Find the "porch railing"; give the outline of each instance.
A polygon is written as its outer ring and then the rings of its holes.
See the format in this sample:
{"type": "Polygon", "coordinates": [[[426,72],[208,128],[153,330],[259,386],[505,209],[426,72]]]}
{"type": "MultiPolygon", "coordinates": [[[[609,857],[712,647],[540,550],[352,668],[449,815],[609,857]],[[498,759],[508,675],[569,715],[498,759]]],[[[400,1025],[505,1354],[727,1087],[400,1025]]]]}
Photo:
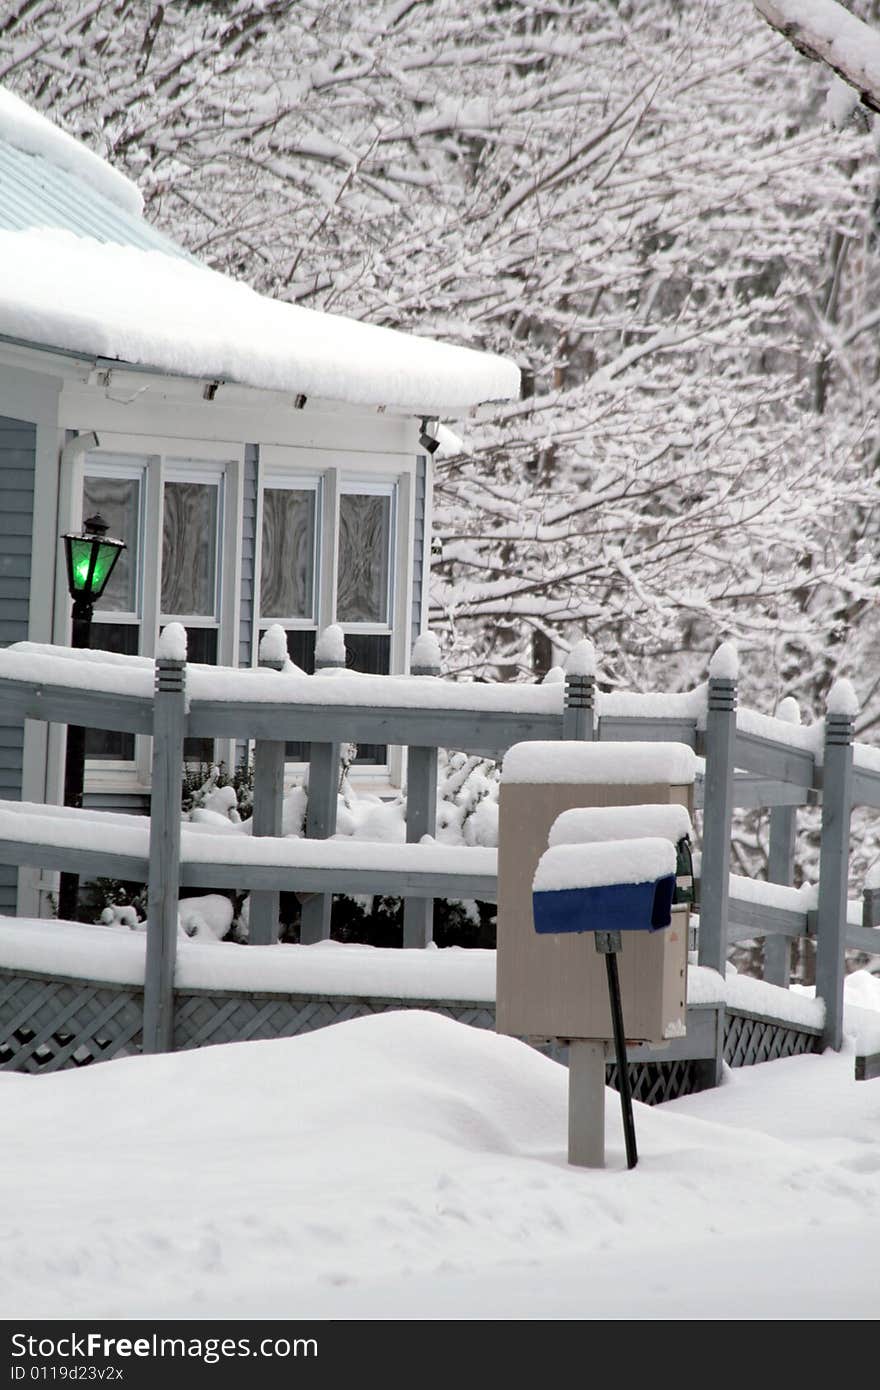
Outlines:
{"type": "Polygon", "coordinates": [[[148,827],[122,817],[134,837],[125,853],[111,836],[101,844],[92,814],[48,808],[42,819],[10,802],[0,809],[0,862],[149,881],[145,1046],[167,1047],[180,886],[251,889],[250,941],[256,946],[276,940],[279,890],[313,895],[304,903],[302,941],[313,942],[329,936],[332,894],[385,892],[405,899],[404,945],[423,946],[431,939],[431,900],[436,897],[495,898],[493,851],[422,844],[436,832],[437,755],[441,747],[499,759],[513,743],[535,739],[672,740],[686,743],[705,759],[705,775],[697,784],[697,805],[703,810],[698,961],[723,973],[729,943],[764,936],[766,979],[787,985],[791,942],[806,934],[817,941],[817,990],[826,1005],[825,1041],[840,1047],[846,948],[880,954],[877,890],[867,892],[858,922],[846,897],[850,816],[856,804],[880,809],[880,751],[853,741],[853,716],[836,711],[807,728],[737,708],[736,680],[711,673],[705,691],[676,696],[598,695],[592,675],[571,674],[555,685],[467,685],[443,680],[432,667],[413,677],[343,676],[329,680],[266,669],[255,671],[199,667],[161,656],[156,662],[23,645],[0,651],[0,723],[29,718],[153,736],[152,811],[148,827]],[[315,843],[335,835],[340,743],[348,741],[406,746],[408,751],[407,845],[366,851],[364,841],[319,845],[280,839],[286,741],[311,745],[306,839],[315,843]],[[254,745],[254,851],[234,851],[231,838],[182,835],[179,802],[186,737],[237,739],[254,745]],[[769,885],[762,886],[730,876],[731,818],[735,808],[770,807],[769,885]],[[822,805],[819,885],[814,904],[792,889],[797,807],[822,805]]]}

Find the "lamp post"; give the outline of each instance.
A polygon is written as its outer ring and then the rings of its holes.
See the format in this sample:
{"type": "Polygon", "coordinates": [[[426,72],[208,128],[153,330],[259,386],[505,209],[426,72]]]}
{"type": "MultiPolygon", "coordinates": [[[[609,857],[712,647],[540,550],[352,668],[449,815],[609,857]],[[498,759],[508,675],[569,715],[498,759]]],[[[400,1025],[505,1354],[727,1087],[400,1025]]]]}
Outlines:
{"type": "MultiPolygon", "coordinates": [[[[62,538],[64,543],[68,589],[73,601],[71,643],[74,648],[85,649],[89,647],[91,626],[95,602],[102,596],[125,543],[107,536],[108,524],[97,514],[85,520],[82,532],[65,534],[62,538]]],[[[82,805],[85,752],[85,728],[77,725],[68,725],[65,767],[64,805],[78,807],[82,805]]],[[[59,917],[71,919],[75,916],[79,883],[78,875],[64,872],[61,876],[58,912],[59,917]]]]}

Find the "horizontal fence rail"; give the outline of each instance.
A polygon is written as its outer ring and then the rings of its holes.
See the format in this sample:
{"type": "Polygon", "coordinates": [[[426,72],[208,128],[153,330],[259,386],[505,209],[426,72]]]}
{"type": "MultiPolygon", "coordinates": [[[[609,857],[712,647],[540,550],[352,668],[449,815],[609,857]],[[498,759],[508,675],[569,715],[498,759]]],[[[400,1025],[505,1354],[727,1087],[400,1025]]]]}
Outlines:
{"type": "Polygon", "coordinates": [[[520,741],[562,739],[561,718],[551,714],[518,714],[513,712],[401,707],[370,709],[358,704],[333,706],[313,705],[237,704],[193,699],[185,726],[186,736],[301,741],[310,743],[343,741],[450,748],[487,757],[500,757],[511,746],[520,741]]]}

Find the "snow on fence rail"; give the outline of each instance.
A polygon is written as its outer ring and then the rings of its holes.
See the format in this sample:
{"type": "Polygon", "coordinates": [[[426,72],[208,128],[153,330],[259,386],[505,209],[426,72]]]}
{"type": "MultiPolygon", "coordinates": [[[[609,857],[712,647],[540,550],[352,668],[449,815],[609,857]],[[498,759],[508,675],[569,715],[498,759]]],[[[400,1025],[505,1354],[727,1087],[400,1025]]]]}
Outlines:
{"type": "MultiPolygon", "coordinates": [[[[443,681],[435,664],[419,664],[410,677],[360,675],[332,667],[309,677],[295,670],[268,641],[258,670],[215,668],[22,643],[0,651],[0,697],[6,720],[26,718],[153,735],[153,788],[163,788],[150,820],[8,803],[0,808],[0,861],[150,880],[146,1046],[168,1046],[179,886],[251,888],[251,942],[267,945],[277,934],[277,893],[284,887],[310,895],[303,906],[302,940],[309,943],[329,937],[332,893],[387,893],[405,897],[404,945],[429,943],[433,897],[495,898],[495,851],[419,843],[436,831],[437,748],[442,747],[498,758],[514,743],[531,740],[578,739],[680,741],[705,758],[705,773],[696,792],[703,811],[699,962],[723,973],[728,942],[764,934],[767,980],[787,984],[790,940],[807,933],[817,940],[817,988],[826,1005],[825,1039],[840,1046],[845,947],[880,953],[873,896],[860,926],[846,900],[849,819],[854,803],[880,808],[880,750],[853,743],[854,698],[846,682],[837,682],[825,719],[805,727],[790,719],[737,709],[736,664],[725,644],[712,660],[707,685],[683,694],[598,693],[587,643],[574,650],[564,679],[533,686],[465,684],[443,681]],[[335,834],[340,744],[349,740],[408,747],[407,845],[388,846],[329,839],[335,834]],[[252,837],[198,834],[193,826],[181,830],[177,807],[185,736],[254,740],[254,812],[252,837]],[[771,806],[769,885],[730,876],[730,822],[734,807],[771,806]],[[306,840],[280,838],[285,741],[311,744],[306,840]],[[809,904],[791,888],[796,806],[822,803],[820,882],[809,904]],[[99,814],[104,832],[97,845],[93,818],[99,814]]],[[[432,649],[423,645],[416,658],[432,662],[432,649]]]]}

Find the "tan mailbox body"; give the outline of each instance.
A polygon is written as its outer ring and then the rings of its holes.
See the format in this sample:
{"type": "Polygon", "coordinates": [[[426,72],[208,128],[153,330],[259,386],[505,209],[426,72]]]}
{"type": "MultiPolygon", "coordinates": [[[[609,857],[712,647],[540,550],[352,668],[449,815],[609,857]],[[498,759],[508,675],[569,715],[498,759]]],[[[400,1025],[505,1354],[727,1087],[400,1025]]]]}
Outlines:
{"type": "MultiPolygon", "coordinates": [[[[596,950],[593,932],[538,935],[533,925],[532,880],[553,823],[562,812],[576,807],[676,803],[693,810],[694,756],[685,744],[617,744],[605,742],[516,745],[506,757],[500,790],[496,1031],[521,1037],[600,1040],[612,1038],[605,960],[596,950]],[[544,749],[547,781],[519,779],[517,749],[529,749],[523,763],[530,769],[540,767],[544,749]],[[633,781],[641,768],[650,780],[633,781]]],[[[674,908],[671,927],[657,932],[623,932],[618,960],[626,1039],[658,1043],[685,1034],[688,907],[674,908]]]]}

